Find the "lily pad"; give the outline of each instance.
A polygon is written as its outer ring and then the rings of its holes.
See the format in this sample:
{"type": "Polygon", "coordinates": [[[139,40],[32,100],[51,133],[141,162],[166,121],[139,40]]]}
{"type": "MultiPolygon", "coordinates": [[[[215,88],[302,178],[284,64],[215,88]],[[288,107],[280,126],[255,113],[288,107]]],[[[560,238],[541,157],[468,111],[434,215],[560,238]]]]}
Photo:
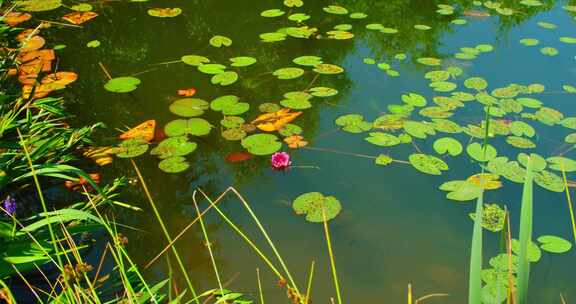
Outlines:
{"type": "Polygon", "coordinates": [[[136,90],[141,81],[137,78],[129,76],[119,77],[110,79],[104,86],[105,89],[111,92],[118,93],[127,93],[136,90]]]}
{"type": "Polygon", "coordinates": [[[188,141],[187,136],[177,136],[168,138],[160,142],[158,146],[152,149],[150,153],[157,156],[162,159],[178,156],[184,156],[189,154],[196,150],[197,144],[193,142],[188,141]]]}
{"type": "Polygon", "coordinates": [[[318,64],[314,66],[314,71],[320,74],[339,74],[345,71],[344,70],[344,69],[336,65],[330,64],[318,64]]]}
{"type": "Polygon", "coordinates": [[[284,5],[288,7],[300,7],[304,5],[304,2],[301,0],[284,0],[284,5]]]}
{"type": "Polygon", "coordinates": [[[285,40],[287,35],[284,33],[276,32],[273,32],[269,33],[264,33],[259,35],[260,39],[264,42],[276,42],[285,40]]]}
{"type": "Polygon", "coordinates": [[[409,161],[413,167],[422,172],[428,174],[437,175],[441,175],[443,171],[448,170],[448,166],[443,160],[438,158],[434,156],[423,154],[411,154],[409,157],[409,161]]]}
{"type": "Polygon", "coordinates": [[[451,155],[452,156],[456,156],[462,153],[463,149],[463,148],[460,142],[453,138],[449,137],[444,137],[436,140],[433,145],[434,150],[438,153],[442,155],[447,153],[451,155]]]}
{"type": "Polygon", "coordinates": [[[401,143],[398,137],[394,136],[394,135],[382,132],[370,132],[368,137],[365,138],[365,140],[375,145],[380,146],[386,147],[393,146],[397,145],[401,143]]]}
{"type": "MultiPolygon", "coordinates": [[[[547,164],[546,159],[539,155],[534,153],[531,153],[530,155],[532,163],[532,170],[538,172],[542,171],[547,168],[547,164]]],[[[525,153],[519,153],[517,157],[519,163],[521,164],[525,167],[527,167],[529,155],[525,153]]]]}
{"type": "Polygon", "coordinates": [[[319,97],[329,97],[334,96],[338,94],[338,90],[334,89],[335,88],[323,87],[312,87],[314,88],[310,88],[309,91],[312,96],[319,97]]]}
{"type": "Polygon", "coordinates": [[[533,137],[535,134],[535,129],[530,125],[529,124],[522,121],[515,121],[511,123],[510,124],[510,132],[516,136],[524,136],[533,137]]]}
{"type": "Polygon", "coordinates": [[[460,180],[456,180],[443,183],[440,187],[440,190],[447,191],[446,198],[452,200],[463,202],[473,200],[479,196],[481,191],[481,187],[473,183],[466,181],[460,180]]]}
{"type": "Polygon", "coordinates": [[[415,121],[406,121],[403,126],[405,132],[414,137],[416,137],[422,139],[426,138],[429,135],[435,135],[435,131],[432,125],[421,122],[415,121]]]}
{"type": "Polygon", "coordinates": [[[335,122],[337,125],[342,127],[342,130],[351,133],[359,133],[363,132],[368,131],[372,128],[372,123],[366,122],[362,116],[358,114],[347,114],[349,115],[344,115],[337,118],[335,122]]]}
{"type": "Polygon", "coordinates": [[[238,80],[238,75],[236,72],[232,71],[227,71],[214,75],[211,79],[211,83],[214,84],[218,84],[222,86],[226,86],[230,85],[234,83],[238,80]]]}
{"type": "Polygon", "coordinates": [[[170,17],[175,17],[181,14],[182,13],[182,9],[178,8],[152,8],[147,11],[148,15],[155,17],[161,17],[165,18],[170,17]]]}
{"type": "Polygon", "coordinates": [[[131,158],[139,156],[145,153],[148,149],[148,145],[146,141],[142,139],[138,138],[124,140],[119,146],[118,154],[117,152],[116,156],[120,158],[131,158]]]}
{"type": "Polygon", "coordinates": [[[186,170],[190,167],[190,165],[186,160],[184,157],[179,156],[175,156],[175,157],[166,158],[159,163],[158,166],[161,170],[167,173],[178,173],[182,172],[186,170]]]}
{"type": "Polygon", "coordinates": [[[535,46],[539,44],[539,40],[538,39],[528,38],[524,38],[519,40],[520,43],[526,46],[535,46]]]}
{"type": "Polygon", "coordinates": [[[475,142],[467,146],[466,150],[468,154],[469,155],[474,159],[480,162],[484,162],[489,161],[493,159],[497,156],[497,150],[492,145],[488,144],[486,144],[485,150],[484,152],[484,147],[479,143],[475,142]]]}
{"type": "MultiPolygon", "coordinates": [[[[537,262],[540,260],[541,256],[541,251],[537,244],[536,245],[533,241],[529,244],[527,252],[527,257],[528,261],[533,262],[531,263],[537,262]]],[[[512,239],[511,246],[512,252],[517,255],[521,254],[520,253],[520,242],[516,239],[512,239]]]]}
{"type": "Polygon", "coordinates": [[[449,92],[454,90],[457,88],[457,84],[451,82],[445,81],[439,81],[435,82],[432,82],[428,85],[436,91],[439,92],[449,92]]]}
{"type": "Polygon", "coordinates": [[[278,141],[278,137],[273,134],[256,134],[248,136],[242,139],[241,145],[246,149],[252,154],[257,155],[269,155],[274,153],[278,151],[282,146],[281,142],[278,141]]]}
{"type": "Polygon", "coordinates": [[[182,98],[184,99],[179,99],[175,101],[169,106],[169,110],[173,113],[180,116],[185,117],[193,117],[202,115],[209,106],[208,102],[201,99],[193,98],[182,98]]]}
{"type": "Polygon", "coordinates": [[[556,48],[552,47],[544,47],[540,49],[540,52],[544,55],[550,56],[554,56],[558,55],[559,51],[556,48]]]}
{"type": "Polygon", "coordinates": [[[238,67],[244,67],[252,65],[256,63],[257,61],[257,59],[252,57],[246,56],[238,56],[240,57],[235,57],[228,59],[232,62],[231,66],[238,67]]]}
{"type": "Polygon", "coordinates": [[[422,58],[418,58],[417,61],[418,62],[421,64],[431,66],[439,66],[442,64],[442,60],[437,58],[429,57],[424,57],[422,58]]]}
{"type": "Polygon", "coordinates": [[[469,77],[471,78],[467,78],[464,82],[465,87],[479,91],[485,90],[487,88],[488,84],[483,78],[479,77],[469,77]]]}
{"type": "Polygon", "coordinates": [[[322,9],[326,12],[331,14],[344,15],[349,13],[347,9],[341,6],[335,5],[332,5],[325,7],[322,9]]]}
{"type": "Polygon", "coordinates": [[[223,131],[222,132],[222,137],[227,140],[234,141],[240,140],[246,137],[247,133],[243,130],[240,128],[230,128],[223,131]]]}
{"type": "Polygon", "coordinates": [[[227,47],[232,45],[232,40],[226,36],[216,35],[209,40],[209,43],[211,46],[219,48],[224,46],[227,47]]]}
{"type": "Polygon", "coordinates": [[[210,61],[207,57],[196,55],[186,55],[181,57],[181,61],[186,64],[188,65],[195,66],[199,66],[210,62],[210,61]]]}
{"type": "Polygon", "coordinates": [[[15,3],[19,8],[19,9],[23,11],[34,12],[48,11],[56,9],[63,5],[61,0],[25,0],[23,1],[18,1],[15,3]]]}
{"type": "Polygon", "coordinates": [[[319,192],[308,192],[300,195],[294,200],[292,206],[297,215],[306,215],[306,221],[319,223],[333,219],[338,215],[342,207],[340,201],[333,196],[325,196],[319,192]]]}
{"type": "Polygon", "coordinates": [[[304,74],[304,70],[299,68],[282,68],[273,72],[273,75],[277,77],[279,79],[286,80],[298,78],[304,74]]]}
{"type": "Polygon", "coordinates": [[[558,156],[554,157],[550,157],[545,160],[549,163],[550,168],[557,171],[572,172],[576,171],[576,161],[573,160],[565,157],[561,157],[558,156]]]}
{"type": "Polygon", "coordinates": [[[294,58],[293,61],[296,64],[304,66],[315,66],[323,63],[322,58],[317,56],[299,56],[301,57],[294,58]]]}
{"type": "Polygon", "coordinates": [[[219,64],[203,64],[198,66],[198,71],[199,71],[205,74],[210,74],[214,75],[224,73],[226,68],[226,66],[219,64]]]}
{"type": "Polygon", "coordinates": [[[506,138],[506,142],[511,145],[518,148],[524,149],[528,149],[535,148],[536,144],[529,139],[523,137],[515,136],[509,136],[506,138]]]}
{"type": "Polygon", "coordinates": [[[560,193],[564,191],[565,187],[564,180],[559,176],[555,174],[545,170],[544,171],[538,172],[534,174],[534,182],[538,185],[550,191],[560,193]]]}
{"type": "Polygon", "coordinates": [[[560,237],[549,235],[545,235],[537,238],[537,242],[541,243],[540,248],[545,251],[553,253],[564,253],[568,251],[572,248],[572,244],[568,241],[560,237]]]}
{"type": "Polygon", "coordinates": [[[311,18],[311,16],[307,14],[301,13],[294,13],[296,14],[292,14],[289,16],[288,17],[289,20],[297,22],[302,22],[307,20],[311,18]]]}
{"type": "Polygon", "coordinates": [[[267,9],[269,10],[262,11],[260,14],[260,16],[265,17],[272,18],[281,16],[285,14],[285,13],[283,10],[279,9],[267,9]]]}
{"type": "Polygon", "coordinates": [[[186,135],[201,136],[209,134],[213,126],[209,122],[204,119],[200,118],[192,118],[187,120],[185,119],[177,119],[170,122],[164,127],[165,134],[171,137],[186,135]]]}
{"type": "Polygon", "coordinates": [[[427,102],[425,98],[421,95],[414,93],[410,93],[406,94],[403,94],[401,97],[402,101],[410,105],[418,107],[422,107],[426,106],[427,102]]]}
{"type": "MultiPolygon", "coordinates": [[[[483,208],[482,217],[482,227],[488,230],[493,232],[497,232],[501,231],[504,227],[506,215],[506,212],[496,204],[484,204],[483,208]]],[[[475,213],[470,213],[470,218],[475,221],[476,218],[475,213]]],[[[538,249],[538,247],[535,248],[538,249]]]]}
{"type": "Polygon", "coordinates": [[[375,164],[383,166],[386,166],[392,163],[393,161],[393,159],[389,156],[384,154],[380,154],[375,160],[375,164]]]}

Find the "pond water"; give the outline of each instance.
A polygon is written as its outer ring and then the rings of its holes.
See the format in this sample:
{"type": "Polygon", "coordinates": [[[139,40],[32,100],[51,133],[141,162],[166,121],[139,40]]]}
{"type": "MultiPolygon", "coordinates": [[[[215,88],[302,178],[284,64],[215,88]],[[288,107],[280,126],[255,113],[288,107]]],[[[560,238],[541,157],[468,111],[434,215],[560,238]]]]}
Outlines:
{"type": "MultiPolygon", "coordinates": [[[[243,162],[231,163],[225,160],[230,153],[244,151],[239,141],[228,141],[220,136],[222,113],[208,110],[201,116],[215,126],[210,135],[193,138],[199,147],[186,158],[191,167],[178,174],[165,173],[158,168],[159,158],[148,153],[136,158],[160,212],[174,235],[196,216],[191,194],[199,186],[214,198],[231,185],[244,195],[271,234],[302,289],[312,260],[317,262],[312,298],[322,303],[334,294],[322,224],[308,222],[291,209],[292,201],[302,193],[316,191],[337,197],[343,209],[330,223],[333,246],[345,303],[387,302],[398,303],[405,301],[407,284],[412,282],[416,296],[432,293],[449,293],[450,297],[431,299],[426,303],[465,303],[467,294],[468,268],[475,199],[464,202],[449,200],[438,187],[449,180],[463,180],[482,169],[465,151],[458,156],[439,156],[432,147],[437,138],[451,136],[464,144],[483,141],[465,134],[440,133],[423,139],[414,138],[414,143],[383,147],[367,142],[368,132],[357,134],[343,131],[334,121],[343,114],[361,114],[369,123],[389,111],[387,106],[402,103],[402,94],[415,93],[425,97],[431,107],[435,96],[450,96],[449,92],[436,92],[425,77],[426,72],[459,67],[461,74],[446,81],[459,85],[455,91],[474,92],[462,83],[471,76],[483,77],[488,83],[489,91],[512,84],[543,84],[546,90],[521,96],[535,98],[568,117],[575,116],[574,95],[565,91],[562,85],[576,85],[576,45],[559,41],[559,37],[575,37],[574,14],[562,8],[570,3],[541,0],[543,5],[534,7],[504,0],[501,7],[513,8],[513,16],[501,16],[496,10],[474,5],[469,1],[452,2],[456,10],[451,16],[437,13],[438,5],[448,1],[371,0],[339,1],[351,12],[366,12],[367,18],[355,19],[322,11],[329,2],[308,0],[301,8],[286,8],[280,0],[209,1],[189,0],[169,0],[138,3],[106,2],[96,7],[101,16],[79,29],[69,28],[52,32],[48,40],[68,47],[60,51],[60,69],[76,71],[80,77],[65,98],[76,124],[104,122],[109,128],[100,132],[99,144],[117,144],[118,130],[155,118],[159,127],[179,117],[168,110],[178,89],[195,87],[196,97],[208,101],[231,93],[250,105],[250,110],[240,115],[248,122],[260,115],[259,104],[284,100],[283,93],[322,86],[338,89],[337,96],[311,98],[311,107],[293,122],[302,128],[308,147],[295,150],[281,147],[292,156],[293,168],[284,172],[271,170],[269,156],[257,156],[243,162]],[[248,55],[259,60],[252,66],[236,68],[240,80],[228,86],[215,85],[194,66],[178,62],[183,55],[201,55],[228,66],[229,58],[248,55]],[[303,24],[318,28],[321,38],[300,39],[288,36],[284,41],[263,43],[258,35],[298,24],[286,18],[295,12],[311,15],[303,24]],[[407,163],[395,162],[385,167],[374,163],[380,153],[405,162],[413,152],[438,156],[451,168],[440,175],[424,174],[407,163]],[[113,77],[135,75],[142,83],[129,94],[116,94],[103,89],[107,79],[98,62],[102,63],[113,77]],[[294,65],[293,58],[306,55],[317,56],[346,70],[338,75],[318,75],[310,67],[294,65]],[[279,80],[271,72],[284,67],[300,67],[307,72],[297,79],[279,80]],[[158,7],[180,7],[183,14],[172,18],[149,17],[147,9],[158,7]],[[475,47],[480,44],[491,44],[493,51],[476,53],[473,59],[455,58],[461,47],[475,47]],[[352,39],[328,39],[326,32],[341,24],[351,24],[352,39]],[[231,38],[232,46],[217,48],[208,43],[215,34],[231,38]],[[260,12],[277,7],[287,14],[273,18],[260,17],[260,12]],[[427,57],[443,59],[439,66],[422,65],[417,59],[427,57]],[[390,65],[398,77],[370,63],[366,58],[390,65]],[[542,47],[554,47],[558,53],[554,57],[542,54],[542,47]],[[524,38],[539,39],[539,45],[527,46],[519,42],[524,38]],[[399,30],[373,30],[366,29],[368,23],[399,30]],[[91,39],[102,42],[98,48],[85,47],[91,39]],[[430,26],[428,30],[413,28],[418,24],[430,26]],[[406,54],[406,60],[399,60],[397,54],[406,54]]],[[[239,273],[229,287],[256,296],[256,267],[262,269],[265,295],[270,303],[287,303],[284,289],[278,288],[275,277],[241,239],[212,212],[207,218],[209,233],[224,281],[239,273]]],[[[532,266],[531,303],[559,302],[560,292],[568,299],[576,297],[573,276],[576,255],[573,250],[564,254],[542,253],[542,258],[532,266]]],[[[137,262],[144,265],[165,246],[163,235],[138,184],[129,188],[124,198],[143,208],[143,212],[124,211],[118,216],[124,223],[144,231],[129,233],[129,247],[137,262]]],[[[565,194],[535,186],[534,238],[550,234],[573,240],[565,194]]],[[[521,119],[536,128],[535,149],[518,149],[506,143],[506,136],[491,137],[489,142],[512,161],[519,152],[535,152],[547,158],[569,149],[563,138],[573,131],[559,124],[550,126],[515,113],[507,113],[504,124],[521,119]]],[[[217,287],[200,228],[196,226],[177,243],[198,290],[217,287]]],[[[510,209],[513,233],[517,238],[522,185],[501,177],[503,188],[487,191],[484,200],[510,209]]],[[[237,199],[231,198],[220,203],[229,216],[261,244],[265,244],[252,220],[237,199]]],[[[451,119],[461,125],[478,124],[484,119],[483,105],[476,101],[465,101],[465,108],[455,110],[451,119]]],[[[103,170],[105,176],[135,176],[129,160],[119,159],[103,170]]],[[[485,230],[485,264],[499,252],[499,234],[485,230]]],[[[146,271],[147,277],[161,279],[167,275],[164,259],[146,271]]],[[[415,109],[410,119],[431,121],[415,109]]],[[[371,130],[399,135],[403,130],[371,130]]],[[[535,113],[537,109],[525,107],[525,113],[535,113]]],[[[573,159],[574,151],[563,155],[573,159]]]]}

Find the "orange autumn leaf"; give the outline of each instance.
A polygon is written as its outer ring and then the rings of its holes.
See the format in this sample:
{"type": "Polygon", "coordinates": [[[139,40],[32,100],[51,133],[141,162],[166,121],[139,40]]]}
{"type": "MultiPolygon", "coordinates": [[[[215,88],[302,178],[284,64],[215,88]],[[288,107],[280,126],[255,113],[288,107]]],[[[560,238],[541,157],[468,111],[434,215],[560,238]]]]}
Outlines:
{"type": "MultiPolygon", "coordinates": [[[[65,181],[64,186],[68,189],[74,191],[83,191],[83,185],[86,189],[86,190],[90,191],[93,189],[88,180],[83,177],[79,177],[78,181],[65,181]]],[[[89,174],[90,180],[91,178],[94,183],[99,184],[101,180],[101,174],[97,173],[91,173],[93,174],[89,174]]]]}
{"type": "Polygon", "coordinates": [[[499,180],[499,175],[488,173],[480,173],[470,176],[467,180],[467,181],[479,186],[481,186],[481,178],[485,179],[484,180],[484,189],[487,190],[492,190],[497,189],[502,187],[502,183],[499,180]]]}
{"type": "Polygon", "coordinates": [[[257,117],[252,123],[254,125],[260,130],[270,132],[279,130],[283,126],[291,122],[297,118],[303,112],[291,112],[291,109],[283,108],[275,112],[263,114],[257,117]]]}
{"type": "Polygon", "coordinates": [[[30,19],[31,19],[31,15],[27,13],[15,12],[9,12],[11,13],[7,13],[4,17],[4,22],[10,26],[15,26],[30,19]]]}
{"type": "Polygon", "coordinates": [[[97,165],[101,166],[105,166],[113,162],[113,156],[119,152],[122,149],[118,147],[90,147],[83,152],[83,156],[88,158],[94,161],[97,165]]]}
{"type": "Polygon", "coordinates": [[[132,128],[119,136],[120,139],[125,140],[130,139],[139,138],[143,139],[148,142],[153,141],[155,134],[156,120],[148,120],[133,128],[132,128]]]}
{"type": "Polygon", "coordinates": [[[40,36],[33,36],[28,40],[24,40],[20,50],[23,52],[29,52],[41,49],[45,44],[45,39],[40,36]]]}
{"type": "Polygon", "coordinates": [[[29,36],[34,34],[34,35],[38,33],[35,29],[25,29],[16,36],[16,39],[21,42],[22,42],[30,37],[29,36]]]}
{"type": "Polygon", "coordinates": [[[76,25],[79,25],[84,23],[98,16],[98,14],[94,12],[72,12],[74,13],[70,13],[63,16],[62,19],[76,25]]]}
{"type": "Polygon", "coordinates": [[[45,76],[41,81],[42,84],[45,84],[52,83],[65,86],[77,80],[78,76],[76,73],[72,72],[68,72],[62,71],[64,72],[58,72],[51,74],[45,76]]]}
{"type": "Polygon", "coordinates": [[[190,88],[188,89],[179,89],[177,92],[179,96],[186,97],[190,97],[196,94],[196,89],[194,88],[190,88]]]}
{"type": "Polygon", "coordinates": [[[22,63],[25,63],[34,60],[39,59],[43,61],[51,61],[55,59],[55,55],[54,50],[50,49],[44,49],[40,50],[37,50],[24,53],[22,53],[18,56],[18,60],[22,63]]]}
{"type": "Polygon", "coordinates": [[[284,138],[284,142],[288,144],[289,147],[295,149],[307,146],[308,144],[308,142],[304,140],[304,139],[302,136],[298,135],[294,135],[284,138]]]}
{"type": "Polygon", "coordinates": [[[56,90],[59,90],[64,88],[64,86],[60,86],[62,85],[47,83],[49,84],[40,84],[35,86],[30,84],[26,84],[22,86],[22,92],[23,98],[28,99],[31,95],[34,89],[34,93],[33,98],[38,99],[38,98],[42,98],[47,96],[52,92],[56,90]]]}

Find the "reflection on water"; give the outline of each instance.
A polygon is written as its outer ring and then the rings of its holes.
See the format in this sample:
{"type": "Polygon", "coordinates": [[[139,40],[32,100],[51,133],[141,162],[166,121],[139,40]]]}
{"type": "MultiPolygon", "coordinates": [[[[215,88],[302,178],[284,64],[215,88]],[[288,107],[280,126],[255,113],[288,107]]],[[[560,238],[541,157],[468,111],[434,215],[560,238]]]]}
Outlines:
{"type": "MultiPolygon", "coordinates": [[[[574,83],[574,46],[557,42],[558,37],[572,35],[573,18],[552,1],[543,1],[543,6],[528,8],[513,1],[502,1],[503,5],[520,12],[508,17],[481,17],[470,1],[455,1],[468,24],[458,26],[451,21],[457,17],[436,14],[437,5],[445,1],[340,1],[352,12],[368,12],[367,20],[353,20],[323,13],[321,1],[306,1],[305,10],[312,17],[306,23],[324,32],[341,23],[352,23],[355,39],[345,41],[289,39],[280,43],[260,43],[258,35],[289,25],[285,19],[269,19],[258,16],[262,10],[281,6],[281,1],[189,1],[171,0],[161,3],[167,7],[181,7],[185,13],[176,18],[151,18],[146,15],[148,4],[114,3],[105,6],[103,16],[81,31],[70,30],[56,33],[48,40],[69,45],[63,52],[62,68],[78,71],[81,77],[67,101],[79,124],[103,120],[109,127],[102,135],[101,142],[114,143],[117,129],[135,125],[147,119],[156,119],[161,126],[175,117],[167,109],[179,88],[195,87],[199,98],[208,100],[227,94],[237,95],[253,106],[247,117],[256,117],[258,103],[279,101],[285,92],[317,86],[337,87],[339,94],[328,99],[314,99],[313,104],[297,121],[312,146],[365,155],[378,155],[383,149],[369,144],[356,135],[337,131],[334,120],[341,115],[358,112],[371,122],[406,92],[417,92],[430,98],[435,95],[422,75],[430,69],[415,62],[420,57],[445,58],[444,66],[459,66],[463,71],[462,79],[475,75],[485,77],[493,88],[515,83],[542,83],[554,93],[565,83],[574,83]],[[260,61],[241,74],[241,80],[231,87],[211,86],[209,79],[190,66],[170,62],[188,54],[204,55],[218,63],[234,56],[253,56],[260,61]],[[277,68],[291,66],[291,59],[302,55],[314,55],[345,68],[346,74],[316,78],[312,73],[291,81],[279,81],[269,73],[277,68]],[[111,94],[101,88],[106,79],[97,65],[102,61],[113,76],[138,75],[144,85],[131,94],[111,94]],[[459,47],[474,46],[481,43],[492,44],[496,49],[471,61],[453,59],[459,47]],[[545,57],[536,49],[517,43],[522,38],[539,38],[544,46],[555,46],[559,51],[559,56],[545,57]],[[362,63],[366,57],[391,64],[401,75],[393,78],[375,67],[362,63]],[[218,33],[233,38],[233,46],[226,50],[210,48],[207,41],[218,33]],[[365,30],[366,23],[379,23],[399,30],[394,36],[365,30]],[[555,31],[542,29],[535,24],[542,20],[559,25],[555,31]],[[94,49],[84,47],[85,43],[95,39],[101,40],[101,47],[94,49]],[[414,24],[428,25],[430,30],[414,30],[414,24]],[[393,59],[398,54],[407,54],[405,61],[393,59]]],[[[286,172],[271,171],[267,157],[231,164],[225,161],[226,155],[242,150],[238,143],[225,141],[214,131],[212,136],[197,139],[199,147],[190,158],[192,168],[181,174],[164,174],[157,168],[158,160],[149,155],[137,159],[153,195],[173,233],[177,233],[196,216],[191,199],[193,191],[199,187],[214,197],[230,186],[236,187],[249,201],[273,237],[299,282],[303,286],[312,259],[317,263],[313,297],[321,302],[333,294],[322,227],[293,215],[289,202],[303,192],[318,191],[339,197],[344,210],[331,224],[335,252],[345,302],[360,303],[383,299],[389,303],[404,301],[407,283],[412,283],[418,296],[445,291],[451,297],[430,300],[426,303],[464,303],[466,294],[468,259],[472,223],[468,216],[474,205],[449,202],[437,188],[444,181],[462,178],[478,172],[477,165],[462,158],[450,162],[450,170],[441,178],[422,174],[404,165],[374,166],[373,160],[344,154],[302,149],[291,152],[295,165],[302,166],[286,172]]],[[[214,213],[207,216],[208,228],[224,280],[239,274],[230,286],[248,293],[256,293],[255,268],[265,269],[265,265],[214,213]]],[[[567,265],[574,265],[574,253],[546,256],[533,267],[532,303],[548,303],[562,292],[566,298],[576,296],[567,265]]],[[[124,212],[122,216],[128,224],[146,231],[130,234],[130,248],[139,263],[144,264],[157,254],[164,245],[162,234],[147,205],[143,204],[144,213],[124,212]]],[[[535,233],[570,236],[562,193],[537,191],[535,198],[535,233]]],[[[213,288],[216,283],[199,230],[195,227],[177,243],[193,278],[200,289],[213,288]]],[[[263,246],[264,242],[238,200],[230,198],[220,203],[224,211],[263,246]]],[[[507,204],[511,211],[513,223],[518,223],[520,185],[507,183],[505,189],[487,194],[487,201],[507,204]]],[[[576,114],[567,94],[542,94],[542,100],[570,117],[576,114]]],[[[270,302],[284,301],[284,296],[271,272],[263,271],[265,293],[270,302]]],[[[541,128],[538,148],[551,154],[562,140],[553,130],[541,128]]],[[[120,160],[104,173],[133,176],[130,163],[120,160]]],[[[462,122],[479,123],[482,119],[481,107],[460,116],[462,122]]],[[[486,234],[487,258],[497,253],[497,234],[486,234]]],[[[403,160],[414,149],[409,145],[383,151],[403,160]]],[[[166,261],[161,259],[147,275],[160,278],[166,274],[166,261]]],[[[135,202],[145,202],[141,189],[134,187],[127,190],[126,198],[135,202]]],[[[211,112],[204,117],[218,126],[220,114],[211,112]]],[[[430,152],[431,140],[420,145],[430,152]]]]}

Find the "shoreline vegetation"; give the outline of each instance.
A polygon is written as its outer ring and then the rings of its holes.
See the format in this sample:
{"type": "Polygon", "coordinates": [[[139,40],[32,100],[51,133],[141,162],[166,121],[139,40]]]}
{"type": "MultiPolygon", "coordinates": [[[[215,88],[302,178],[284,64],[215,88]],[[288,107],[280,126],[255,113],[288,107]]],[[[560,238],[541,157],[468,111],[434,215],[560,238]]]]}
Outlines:
{"type": "MultiPolygon", "coordinates": [[[[162,230],[166,248],[145,266],[135,264],[126,248],[128,241],[121,231],[128,228],[115,220],[114,211],[121,207],[136,213],[142,209],[117,200],[127,181],[122,176],[105,182],[95,168],[110,161],[112,154],[122,153],[122,147],[100,147],[91,140],[91,135],[104,125],[98,124],[76,128],[69,126],[65,103],[58,93],[76,80],[76,73],[56,70],[57,52],[44,48],[46,42],[40,34],[53,24],[42,21],[32,29],[19,28],[18,24],[31,18],[30,14],[13,11],[9,4],[0,1],[4,16],[0,23],[0,300],[9,303],[25,302],[50,303],[231,303],[239,304],[265,303],[265,298],[260,273],[265,269],[255,268],[254,273],[258,295],[249,297],[242,293],[226,289],[228,284],[222,280],[203,218],[207,212],[213,212],[259,256],[268,271],[272,272],[292,304],[312,304],[313,286],[321,281],[334,287],[331,299],[315,299],[320,303],[345,304],[337,270],[338,260],[333,248],[329,221],[337,212],[323,205],[317,212],[316,222],[321,223],[331,272],[331,278],[315,279],[315,261],[311,261],[309,273],[305,281],[296,281],[283,255],[248,201],[232,186],[215,198],[197,188],[190,199],[197,215],[179,235],[171,235],[136,162],[130,160],[147,200],[146,211],[151,211],[162,230]],[[214,289],[196,290],[176,245],[177,240],[193,225],[200,229],[216,280],[214,289]],[[243,207],[269,248],[260,248],[217,204],[226,197],[235,198],[243,207]],[[148,282],[142,272],[162,258],[168,259],[169,276],[158,282],[148,282]],[[93,265],[86,262],[86,252],[101,251],[99,262],[93,265]],[[178,273],[184,278],[185,286],[176,286],[173,273],[178,273]],[[110,270],[103,270],[104,261],[114,261],[110,270]],[[100,234],[98,243],[93,242],[93,234],[100,234]],[[47,195],[48,191],[59,195],[47,195]]],[[[493,215],[483,199],[484,191],[493,180],[484,170],[477,177],[478,190],[474,225],[471,235],[470,269],[462,269],[463,274],[469,270],[469,304],[487,303],[486,294],[497,295],[497,302],[525,304],[529,302],[530,263],[537,261],[532,241],[533,155],[526,157],[526,169],[521,197],[520,227],[517,240],[513,239],[509,210],[499,216],[500,254],[490,258],[491,269],[483,269],[483,234],[488,224],[485,217],[493,215]],[[488,285],[497,291],[484,292],[488,285]]],[[[486,165],[489,151],[490,105],[485,118],[483,142],[476,153],[480,162],[486,165]]],[[[416,296],[415,287],[407,282],[407,304],[422,304],[431,298],[450,297],[445,292],[416,296]]],[[[286,170],[291,166],[290,155],[284,152],[272,154],[271,163],[275,170],[286,170]]],[[[569,182],[562,170],[565,190],[576,242],[576,234],[569,182]]],[[[323,201],[331,198],[310,192],[323,201]]],[[[127,155],[133,147],[125,147],[127,155]]],[[[562,294],[558,297],[566,304],[562,294]]],[[[312,199],[312,195],[301,200],[312,199]]],[[[549,243],[558,242],[550,238],[549,243]]]]}

